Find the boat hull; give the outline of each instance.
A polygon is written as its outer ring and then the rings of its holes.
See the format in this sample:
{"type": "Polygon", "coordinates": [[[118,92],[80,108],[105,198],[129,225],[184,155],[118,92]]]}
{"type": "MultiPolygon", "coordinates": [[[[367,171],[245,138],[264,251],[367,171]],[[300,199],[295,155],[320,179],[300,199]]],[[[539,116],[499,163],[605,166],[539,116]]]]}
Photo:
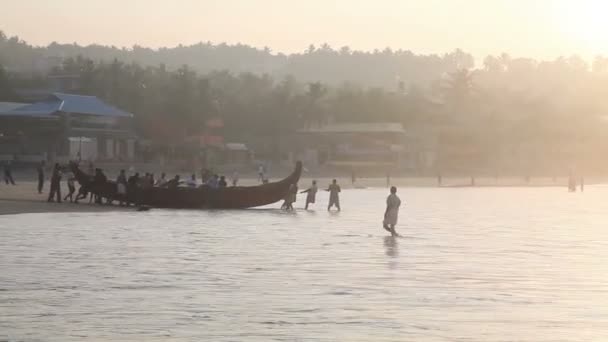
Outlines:
{"type": "Polygon", "coordinates": [[[118,194],[116,183],[109,181],[102,184],[97,184],[92,181],[92,177],[81,171],[76,164],[71,164],[71,168],[79,183],[92,193],[116,201],[124,201],[140,205],[161,208],[215,209],[244,209],[272,204],[284,199],[288,192],[291,184],[297,184],[301,175],[302,163],[297,161],[295,169],[289,176],[280,181],[256,186],[239,186],[214,189],[204,186],[195,189],[182,187],[171,189],[159,187],[128,189],[126,196],[118,194]]]}

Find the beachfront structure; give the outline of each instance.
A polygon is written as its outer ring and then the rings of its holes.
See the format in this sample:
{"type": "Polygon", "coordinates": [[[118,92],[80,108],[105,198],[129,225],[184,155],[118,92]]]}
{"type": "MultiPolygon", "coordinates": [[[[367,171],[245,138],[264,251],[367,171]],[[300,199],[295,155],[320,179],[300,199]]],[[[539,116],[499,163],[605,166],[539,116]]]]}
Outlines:
{"type": "Polygon", "coordinates": [[[408,134],[401,123],[337,123],[316,127],[305,128],[298,131],[299,139],[298,144],[301,148],[294,157],[305,161],[306,165],[324,165],[348,168],[395,169],[427,169],[431,167],[434,161],[431,151],[425,148],[419,137],[413,134],[408,134]]]}
{"type": "Polygon", "coordinates": [[[50,161],[66,161],[70,159],[117,161],[133,160],[135,156],[135,135],[131,127],[132,114],[108,104],[96,97],[58,93],[52,93],[41,101],[27,104],[19,103],[0,103],[0,160],[14,160],[19,162],[50,161]]]}

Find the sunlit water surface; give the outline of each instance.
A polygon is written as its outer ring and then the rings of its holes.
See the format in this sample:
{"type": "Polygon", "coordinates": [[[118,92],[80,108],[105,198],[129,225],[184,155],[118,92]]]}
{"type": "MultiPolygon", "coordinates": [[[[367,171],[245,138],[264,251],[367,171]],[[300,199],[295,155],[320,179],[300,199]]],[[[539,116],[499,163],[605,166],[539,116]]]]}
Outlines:
{"type": "Polygon", "coordinates": [[[560,189],[402,189],[399,194],[404,202],[398,229],[405,237],[393,240],[380,228],[386,190],[349,190],[342,193],[343,212],[330,214],[325,211],[326,193],[321,194],[313,212],[286,213],[275,209],[218,211],[154,210],[147,212],[52,214],[29,214],[0,217],[0,340],[34,341],[132,340],[137,341],[560,341],[608,341],[608,187],[588,187],[586,193],[572,194],[560,189]]]}

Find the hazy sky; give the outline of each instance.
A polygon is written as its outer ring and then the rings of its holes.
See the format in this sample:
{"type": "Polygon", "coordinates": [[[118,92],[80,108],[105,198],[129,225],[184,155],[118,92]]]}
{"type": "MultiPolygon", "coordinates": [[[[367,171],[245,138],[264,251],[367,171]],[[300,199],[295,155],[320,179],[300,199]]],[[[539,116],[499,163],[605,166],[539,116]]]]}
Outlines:
{"type": "Polygon", "coordinates": [[[387,47],[407,49],[420,53],[439,53],[461,48],[478,57],[505,51],[513,55],[546,58],[577,53],[587,58],[596,54],[608,54],[608,20],[604,20],[603,15],[608,15],[608,0],[344,0],[72,0],[0,0],[0,30],[37,45],[45,45],[52,41],[83,44],[96,43],[129,47],[135,44],[153,47],[189,44],[201,41],[244,43],[259,47],[268,46],[274,51],[289,52],[303,51],[308,45],[326,42],[335,47],[347,45],[354,49],[368,50],[387,47]]]}

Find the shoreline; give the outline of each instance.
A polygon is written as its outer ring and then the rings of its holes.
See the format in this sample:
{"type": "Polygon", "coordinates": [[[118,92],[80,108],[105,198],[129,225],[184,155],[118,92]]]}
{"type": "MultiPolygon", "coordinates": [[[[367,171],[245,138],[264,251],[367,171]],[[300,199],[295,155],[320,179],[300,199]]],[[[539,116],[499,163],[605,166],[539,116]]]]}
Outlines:
{"type": "MultiPolygon", "coordinates": [[[[50,213],[105,212],[133,210],[133,207],[121,207],[117,205],[103,205],[89,204],[87,199],[78,204],[66,202],[59,203],[47,202],[49,182],[45,182],[45,186],[42,195],[36,192],[37,183],[33,181],[17,181],[16,186],[0,184],[0,215],[9,215],[31,213],[50,213]]],[[[567,191],[566,178],[534,178],[529,183],[520,178],[510,178],[498,179],[486,177],[474,179],[476,184],[472,187],[470,178],[444,178],[441,187],[437,183],[437,178],[415,178],[390,178],[390,184],[402,188],[431,188],[440,189],[507,188],[562,188],[567,191]]],[[[338,182],[343,189],[387,189],[387,178],[361,178],[351,185],[351,178],[337,178],[338,182]]],[[[304,174],[298,184],[300,190],[307,189],[313,178],[304,174]]],[[[260,184],[255,178],[244,178],[239,181],[239,185],[249,186],[260,184]]],[[[316,178],[320,189],[324,189],[331,182],[331,178],[316,178]]],[[[603,179],[590,180],[584,185],[604,184],[603,179]]],[[[62,195],[67,194],[67,186],[65,180],[62,184],[62,195]]]]}

